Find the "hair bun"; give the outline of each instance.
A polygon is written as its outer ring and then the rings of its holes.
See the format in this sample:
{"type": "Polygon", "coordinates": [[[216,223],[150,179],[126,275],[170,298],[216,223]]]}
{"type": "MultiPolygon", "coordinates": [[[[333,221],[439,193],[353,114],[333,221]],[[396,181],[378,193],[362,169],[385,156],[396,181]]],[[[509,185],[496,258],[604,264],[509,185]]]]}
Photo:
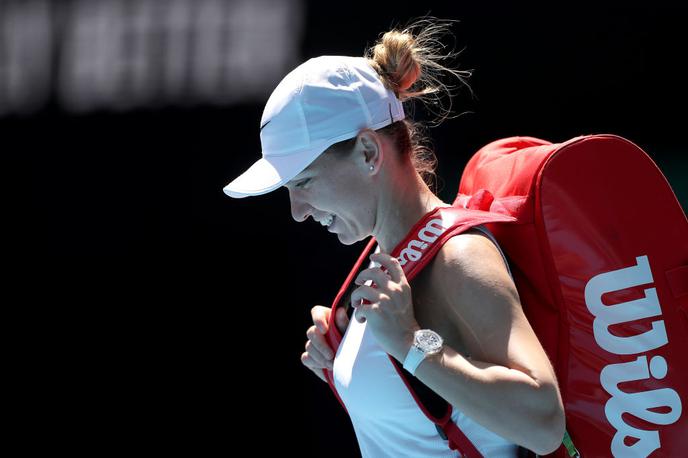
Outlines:
{"type": "Polygon", "coordinates": [[[441,110],[441,118],[445,119],[450,114],[451,108],[444,109],[442,102],[443,94],[449,97],[450,108],[453,87],[443,83],[440,78],[445,73],[455,76],[472,91],[464,78],[471,76],[471,71],[454,69],[441,64],[443,59],[456,57],[459,53],[449,53],[445,55],[441,52],[445,47],[440,41],[440,34],[451,33],[450,25],[458,20],[441,20],[431,16],[426,16],[416,20],[401,30],[394,28],[384,33],[376,42],[372,48],[366,48],[364,55],[380,77],[385,87],[393,91],[399,100],[403,102],[410,99],[417,98],[424,102],[430,111],[435,107],[439,106],[441,110]],[[426,101],[426,96],[435,100],[426,101]]]}
{"type": "Polygon", "coordinates": [[[419,78],[421,74],[421,65],[416,59],[414,47],[415,43],[415,39],[411,33],[393,30],[385,33],[372,50],[372,59],[377,65],[376,69],[381,76],[383,80],[395,93],[398,97],[415,83],[419,78]]]}

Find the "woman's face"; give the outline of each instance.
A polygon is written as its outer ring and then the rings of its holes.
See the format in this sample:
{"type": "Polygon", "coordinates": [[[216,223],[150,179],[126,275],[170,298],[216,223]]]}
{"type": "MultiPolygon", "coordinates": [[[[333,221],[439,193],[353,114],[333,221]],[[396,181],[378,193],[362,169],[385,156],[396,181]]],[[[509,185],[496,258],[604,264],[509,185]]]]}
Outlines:
{"type": "Polygon", "coordinates": [[[335,216],[330,227],[322,226],[324,230],[337,234],[341,243],[349,245],[366,238],[372,233],[375,221],[376,196],[372,189],[371,173],[369,168],[372,163],[366,156],[361,144],[357,142],[351,154],[327,151],[322,154],[307,168],[285,186],[289,191],[292,216],[298,223],[307,220],[309,216],[318,222],[327,222],[330,215],[335,216]]]}

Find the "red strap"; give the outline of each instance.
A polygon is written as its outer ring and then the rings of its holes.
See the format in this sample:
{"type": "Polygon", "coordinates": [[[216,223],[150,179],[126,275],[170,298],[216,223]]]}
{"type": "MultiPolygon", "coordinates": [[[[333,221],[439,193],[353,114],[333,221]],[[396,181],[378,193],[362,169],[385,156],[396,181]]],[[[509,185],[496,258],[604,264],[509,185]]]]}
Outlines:
{"type": "MultiPolygon", "coordinates": [[[[347,277],[342,287],[336,297],[331,307],[330,317],[328,323],[328,330],[325,336],[333,352],[336,352],[343,337],[337,328],[335,318],[338,304],[362,264],[376,242],[376,238],[372,237],[357,260],[353,268],[347,277]]],[[[333,372],[323,367],[322,371],[331,389],[342,406],[348,414],[348,410],[337,391],[334,382],[333,372]]]]}
{"type": "Polygon", "coordinates": [[[417,404],[426,417],[433,422],[444,439],[448,440],[448,444],[450,449],[459,451],[463,457],[472,458],[483,458],[480,453],[455,423],[451,420],[452,406],[447,401],[447,410],[443,417],[439,418],[432,415],[425,407],[402,370],[399,362],[389,354],[388,357],[397,371],[399,375],[417,404]]]}
{"type": "MultiPolygon", "coordinates": [[[[476,225],[493,222],[515,222],[516,218],[479,209],[489,207],[493,200],[489,192],[480,194],[471,204],[472,210],[461,207],[438,207],[424,216],[408,233],[405,239],[400,242],[390,254],[399,259],[408,281],[415,277],[448,239],[476,225]]],[[[433,418],[426,410],[400,372],[402,378],[419,406],[426,416],[443,430],[449,441],[449,447],[453,450],[457,450],[464,456],[470,458],[482,458],[482,456],[471,442],[461,431],[448,414],[442,419],[433,418]]],[[[336,327],[335,320],[336,307],[370,251],[377,241],[373,236],[366,246],[336,297],[332,305],[328,330],[326,337],[332,348],[336,352],[343,336],[336,327]]],[[[337,392],[334,384],[333,373],[327,369],[323,369],[327,382],[346,411],[346,407],[337,392]]],[[[397,362],[388,354],[393,363],[397,362]]],[[[448,404],[450,413],[452,406],[448,404]]]]}
{"type": "Polygon", "coordinates": [[[366,259],[368,254],[377,241],[374,237],[372,237],[362,252],[338,293],[332,303],[330,317],[328,321],[328,330],[325,335],[326,338],[333,352],[336,352],[343,337],[337,328],[335,319],[336,315],[337,307],[342,297],[346,292],[350,284],[354,279],[361,265],[366,259]]]}
{"type": "Polygon", "coordinates": [[[459,451],[463,457],[470,458],[483,458],[482,454],[477,449],[454,422],[450,418],[445,424],[441,425],[449,441],[449,447],[453,450],[459,451]]]}

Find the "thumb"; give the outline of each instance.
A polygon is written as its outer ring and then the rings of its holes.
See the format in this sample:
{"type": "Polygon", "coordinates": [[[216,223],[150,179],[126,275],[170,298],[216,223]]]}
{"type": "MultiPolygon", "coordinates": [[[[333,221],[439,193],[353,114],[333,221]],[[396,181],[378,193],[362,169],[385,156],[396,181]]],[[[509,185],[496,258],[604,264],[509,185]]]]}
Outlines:
{"type": "Polygon", "coordinates": [[[346,328],[348,325],[349,319],[344,308],[342,307],[337,310],[336,320],[339,328],[342,333],[346,330],[346,328]]]}

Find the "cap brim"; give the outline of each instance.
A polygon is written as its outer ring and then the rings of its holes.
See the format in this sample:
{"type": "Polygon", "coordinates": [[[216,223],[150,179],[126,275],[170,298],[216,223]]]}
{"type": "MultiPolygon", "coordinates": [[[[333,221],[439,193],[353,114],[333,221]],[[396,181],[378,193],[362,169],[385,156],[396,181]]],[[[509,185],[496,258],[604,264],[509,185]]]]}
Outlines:
{"type": "Polygon", "coordinates": [[[291,180],[315,160],[325,148],[319,148],[283,156],[277,156],[263,157],[257,161],[243,173],[223,188],[224,193],[233,198],[241,198],[265,194],[275,190],[291,180]]]}

